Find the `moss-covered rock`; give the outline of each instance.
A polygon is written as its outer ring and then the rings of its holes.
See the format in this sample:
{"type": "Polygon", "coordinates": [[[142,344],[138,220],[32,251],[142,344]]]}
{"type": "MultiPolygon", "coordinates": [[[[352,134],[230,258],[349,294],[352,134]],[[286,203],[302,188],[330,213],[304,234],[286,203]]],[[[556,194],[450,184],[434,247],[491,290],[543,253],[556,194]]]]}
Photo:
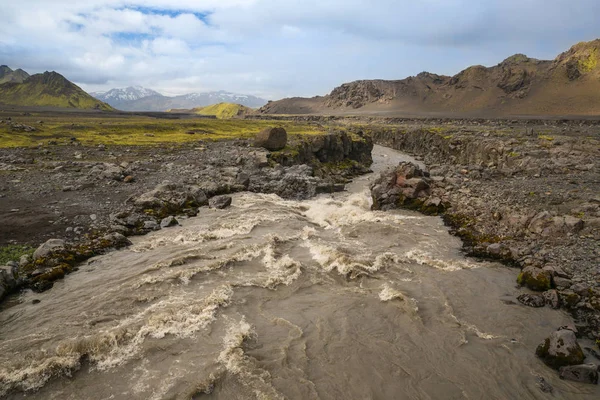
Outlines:
{"type": "Polygon", "coordinates": [[[548,271],[533,267],[527,267],[522,270],[517,279],[518,284],[522,286],[526,286],[530,289],[536,291],[544,291],[552,289],[552,274],[548,271]]]}
{"type": "Polygon", "coordinates": [[[552,333],[550,337],[545,339],[536,349],[536,355],[542,359],[545,364],[555,369],[565,366],[582,364],[585,357],[583,352],[577,341],[575,333],[571,330],[563,329],[552,333]]]}

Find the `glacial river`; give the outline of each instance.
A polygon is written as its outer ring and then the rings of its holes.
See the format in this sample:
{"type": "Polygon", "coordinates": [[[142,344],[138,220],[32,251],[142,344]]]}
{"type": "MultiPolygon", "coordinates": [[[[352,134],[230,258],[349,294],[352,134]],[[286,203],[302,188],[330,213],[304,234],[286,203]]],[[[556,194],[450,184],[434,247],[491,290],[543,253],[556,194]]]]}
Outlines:
{"type": "MultiPolygon", "coordinates": [[[[516,270],[463,257],[460,241],[450,235],[440,219],[406,211],[370,212],[369,182],[376,176],[372,174],[356,179],[344,192],[304,201],[285,201],[276,196],[250,193],[235,194],[232,207],[225,210],[202,209],[198,217],[182,221],[180,226],[134,238],[132,247],[90,260],[45,294],[23,293],[19,302],[0,312],[0,396],[14,399],[277,399],[599,399],[598,387],[563,381],[533,355],[536,346],[556,328],[572,321],[563,311],[528,308],[517,303],[516,270]],[[555,388],[552,394],[542,392],[537,385],[541,377],[555,388]]],[[[376,145],[373,171],[395,165],[407,156],[376,145]]]]}

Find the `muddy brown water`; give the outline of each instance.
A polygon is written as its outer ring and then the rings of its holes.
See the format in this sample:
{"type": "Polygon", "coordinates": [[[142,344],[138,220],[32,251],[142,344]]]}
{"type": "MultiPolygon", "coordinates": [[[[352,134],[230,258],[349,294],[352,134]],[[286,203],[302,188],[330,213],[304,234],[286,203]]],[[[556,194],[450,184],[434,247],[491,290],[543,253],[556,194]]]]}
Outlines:
{"type": "MultiPolygon", "coordinates": [[[[467,259],[460,252],[460,240],[449,235],[440,218],[405,212],[371,212],[368,185],[374,174],[355,179],[344,194],[326,195],[305,202],[285,201],[273,195],[243,193],[235,195],[233,205],[229,210],[203,210],[197,218],[182,221],[182,225],[134,239],[133,247],[93,259],[45,294],[23,293],[19,302],[0,312],[0,394],[11,399],[524,399],[598,399],[599,388],[562,381],[534,356],[534,348],[557,327],[572,321],[561,311],[527,308],[516,303],[515,271],[501,265],[467,259]],[[555,388],[553,394],[542,393],[536,382],[541,376],[555,388]]],[[[378,171],[406,157],[399,153],[376,145],[373,170],[378,171]]]]}

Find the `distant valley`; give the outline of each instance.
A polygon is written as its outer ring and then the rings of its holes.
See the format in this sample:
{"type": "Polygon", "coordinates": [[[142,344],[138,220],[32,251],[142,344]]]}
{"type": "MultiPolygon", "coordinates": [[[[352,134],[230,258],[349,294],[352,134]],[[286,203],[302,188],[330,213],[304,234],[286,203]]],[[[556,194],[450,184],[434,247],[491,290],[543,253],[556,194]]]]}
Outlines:
{"type": "Polygon", "coordinates": [[[201,93],[193,93],[172,97],[163,95],[153,90],[137,86],[120,89],[113,89],[107,92],[94,92],[90,95],[100,100],[109,104],[114,108],[125,111],[166,111],[172,109],[192,109],[220,103],[233,103],[242,105],[251,108],[257,108],[265,105],[267,100],[253,96],[220,91],[201,93]]]}

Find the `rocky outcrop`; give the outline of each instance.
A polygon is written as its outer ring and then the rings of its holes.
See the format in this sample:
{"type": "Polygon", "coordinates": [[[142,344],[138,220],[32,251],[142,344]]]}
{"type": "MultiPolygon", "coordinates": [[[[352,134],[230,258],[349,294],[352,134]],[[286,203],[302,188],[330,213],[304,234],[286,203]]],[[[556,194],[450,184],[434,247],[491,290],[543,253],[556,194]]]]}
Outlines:
{"type": "Polygon", "coordinates": [[[257,147],[261,147],[266,149],[270,151],[275,151],[284,149],[287,143],[288,138],[287,133],[285,129],[276,127],[277,128],[267,128],[263,130],[257,134],[254,140],[254,145],[257,147]]]}
{"type": "Polygon", "coordinates": [[[17,284],[11,287],[13,291],[21,287],[28,287],[35,291],[42,292],[51,288],[56,280],[61,279],[75,269],[77,264],[94,256],[125,247],[132,243],[120,233],[114,232],[92,239],[85,243],[67,244],[63,240],[51,239],[37,249],[32,260],[25,258],[23,263],[16,269],[14,274],[17,284]]]}
{"type": "Polygon", "coordinates": [[[582,364],[584,360],[584,353],[579,345],[575,333],[571,330],[565,329],[561,329],[552,333],[550,337],[544,340],[536,349],[536,355],[542,359],[544,363],[552,368],[557,369],[561,367],[582,364]]]}
{"type": "Polygon", "coordinates": [[[564,133],[581,131],[579,127],[566,125],[554,128],[547,125],[535,128],[508,122],[499,127],[483,126],[479,121],[469,125],[450,127],[441,124],[437,127],[413,129],[381,126],[371,130],[375,143],[398,149],[423,158],[430,171],[429,199],[437,198],[447,206],[443,212],[444,220],[463,241],[465,251],[470,255],[498,260],[522,268],[518,280],[523,287],[542,292],[548,306],[567,308],[579,322],[585,335],[593,339],[600,339],[600,291],[596,285],[600,277],[599,256],[595,249],[600,238],[600,201],[593,193],[600,175],[600,153],[597,138],[590,133],[564,133]]]}
{"type": "Polygon", "coordinates": [[[398,208],[405,208],[413,210],[417,210],[432,215],[436,215],[444,211],[445,207],[440,198],[431,196],[431,187],[432,183],[429,172],[423,170],[417,165],[410,163],[403,162],[393,170],[384,172],[380,176],[371,186],[371,193],[373,201],[372,210],[386,210],[398,208]]]}

